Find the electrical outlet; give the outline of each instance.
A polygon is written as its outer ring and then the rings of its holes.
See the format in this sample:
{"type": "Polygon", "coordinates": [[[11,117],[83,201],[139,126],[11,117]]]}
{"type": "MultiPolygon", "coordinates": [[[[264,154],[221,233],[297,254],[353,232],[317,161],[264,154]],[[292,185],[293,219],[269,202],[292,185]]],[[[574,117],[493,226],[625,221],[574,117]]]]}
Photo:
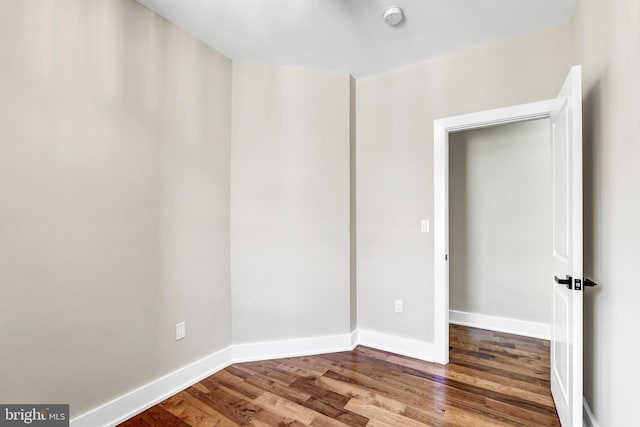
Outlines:
{"type": "Polygon", "coordinates": [[[421,232],[424,233],[429,233],[430,231],[430,224],[429,220],[422,220],[421,223],[421,232]]]}
{"type": "Polygon", "coordinates": [[[185,322],[180,322],[176,324],[176,332],[175,330],[176,336],[176,340],[180,340],[185,338],[186,336],[186,326],[185,322]]]}
{"type": "Polygon", "coordinates": [[[403,301],[401,300],[395,300],[395,312],[398,313],[403,313],[403,301]]]}

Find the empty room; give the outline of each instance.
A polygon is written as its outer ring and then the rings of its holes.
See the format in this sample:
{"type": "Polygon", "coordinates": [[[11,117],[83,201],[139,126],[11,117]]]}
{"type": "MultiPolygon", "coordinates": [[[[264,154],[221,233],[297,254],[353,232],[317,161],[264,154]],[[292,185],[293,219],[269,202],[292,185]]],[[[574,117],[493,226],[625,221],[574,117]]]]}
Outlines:
{"type": "Polygon", "coordinates": [[[392,2],[369,0],[0,0],[0,425],[63,426],[512,426],[614,427],[639,425],[635,403],[640,345],[635,337],[640,294],[633,271],[640,242],[640,167],[640,3],[636,0],[407,0],[392,2]]]}

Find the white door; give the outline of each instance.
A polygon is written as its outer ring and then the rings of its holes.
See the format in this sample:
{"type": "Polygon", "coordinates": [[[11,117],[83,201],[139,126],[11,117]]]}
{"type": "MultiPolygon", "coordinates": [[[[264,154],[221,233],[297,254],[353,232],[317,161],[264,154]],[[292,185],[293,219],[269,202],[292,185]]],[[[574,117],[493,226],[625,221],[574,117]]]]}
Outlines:
{"type": "Polygon", "coordinates": [[[582,167],[581,66],[574,66],[570,71],[560,92],[559,96],[561,107],[551,114],[553,189],[553,277],[549,277],[553,288],[553,307],[551,353],[551,389],[561,423],[563,427],[582,427],[583,361],[583,245],[582,212],[582,167]]]}

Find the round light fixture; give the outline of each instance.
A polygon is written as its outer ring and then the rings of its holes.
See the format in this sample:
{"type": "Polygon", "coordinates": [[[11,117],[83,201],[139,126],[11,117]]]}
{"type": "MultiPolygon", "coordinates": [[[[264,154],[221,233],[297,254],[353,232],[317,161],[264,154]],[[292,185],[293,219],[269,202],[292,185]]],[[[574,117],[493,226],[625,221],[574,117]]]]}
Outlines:
{"type": "Polygon", "coordinates": [[[403,10],[399,7],[395,6],[389,8],[385,11],[383,15],[383,19],[386,24],[390,26],[395,26],[402,22],[403,18],[403,10]]]}

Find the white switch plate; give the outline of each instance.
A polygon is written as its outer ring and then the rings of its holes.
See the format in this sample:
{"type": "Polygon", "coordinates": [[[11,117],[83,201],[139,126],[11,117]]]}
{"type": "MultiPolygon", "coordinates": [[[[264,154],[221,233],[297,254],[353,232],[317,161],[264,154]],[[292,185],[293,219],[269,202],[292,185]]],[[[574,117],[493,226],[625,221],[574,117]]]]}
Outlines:
{"type": "Polygon", "coordinates": [[[430,224],[429,220],[422,220],[421,223],[421,232],[424,233],[429,233],[430,231],[430,224]]]}
{"type": "Polygon", "coordinates": [[[176,324],[176,340],[180,340],[185,338],[186,336],[186,327],[185,322],[180,322],[176,324]]]}
{"type": "Polygon", "coordinates": [[[398,313],[403,313],[403,301],[401,300],[395,300],[395,312],[398,313]]]}

